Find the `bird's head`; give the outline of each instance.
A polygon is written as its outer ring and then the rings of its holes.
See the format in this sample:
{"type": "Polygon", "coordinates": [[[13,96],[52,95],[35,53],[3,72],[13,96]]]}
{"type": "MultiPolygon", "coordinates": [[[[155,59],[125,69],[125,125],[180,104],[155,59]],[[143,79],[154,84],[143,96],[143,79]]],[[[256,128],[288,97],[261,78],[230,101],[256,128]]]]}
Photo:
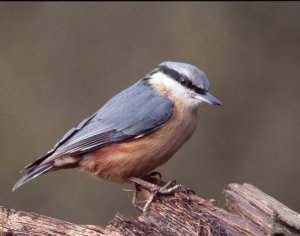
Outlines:
{"type": "Polygon", "coordinates": [[[149,75],[150,79],[150,83],[163,87],[170,94],[175,97],[180,98],[186,103],[195,106],[199,104],[204,101],[205,102],[214,105],[222,105],[222,102],[216,98],[208,92],[209,82],[205,74],[201,70],[194,66],[186,63],[183,63],[167,61],[162,63],[153,71],[149,75]]]}

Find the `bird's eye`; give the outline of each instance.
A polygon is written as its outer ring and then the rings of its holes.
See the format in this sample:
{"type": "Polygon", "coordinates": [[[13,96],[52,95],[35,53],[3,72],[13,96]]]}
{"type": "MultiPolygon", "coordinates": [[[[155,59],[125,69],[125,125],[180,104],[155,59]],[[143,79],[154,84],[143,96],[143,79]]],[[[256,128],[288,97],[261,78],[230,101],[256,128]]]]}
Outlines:
{"type": "Polygon", "coordinates": [[[185,76],[181,75],[180,78],[180,83],[184,85],[187,85],[188,83],[188,81],[185,76]]]}

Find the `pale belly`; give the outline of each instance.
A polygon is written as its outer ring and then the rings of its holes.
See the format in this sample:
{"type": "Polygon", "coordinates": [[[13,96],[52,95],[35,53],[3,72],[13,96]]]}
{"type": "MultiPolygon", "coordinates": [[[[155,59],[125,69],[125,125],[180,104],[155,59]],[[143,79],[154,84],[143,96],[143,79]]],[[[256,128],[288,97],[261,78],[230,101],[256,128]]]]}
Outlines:
{"type": "Polygon", "coordinates": [[[196,123],[196,110],[184,109],[175,109],[172,119],[162,127],[152,133],[140,138],[118,144],[114,144],[97,150],[83,157],[80,165],[84,171],[88,172],[101,178],[113,181],[120,182],[126,181],[130,177],[141,177],[147,174],[170,159],[175,153],[191,136],[195,129],[196,123]]]}

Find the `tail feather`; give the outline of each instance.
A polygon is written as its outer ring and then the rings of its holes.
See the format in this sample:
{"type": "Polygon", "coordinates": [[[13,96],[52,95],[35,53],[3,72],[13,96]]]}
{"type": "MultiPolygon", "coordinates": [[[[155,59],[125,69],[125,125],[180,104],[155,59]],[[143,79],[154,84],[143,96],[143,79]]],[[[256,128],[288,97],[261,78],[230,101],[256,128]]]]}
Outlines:
{"type": "Polygon", "coordinates": [[[30,181],[36,177],[48,171],[52,168],[53,168],[53,163],[47,163],[43,165],[42,165],[31,170],[20,179],[14,186],[12,191],[14,191],[21,186],[30,181]]]}
{"type": "Polygon", "coordinates": [[[38,158],[34,161],[23,168],[20,172],[21,173],[26,170],[30,171],[32,169],[39,165],[53,153],[49,151],[47,154],[38,158]]]}

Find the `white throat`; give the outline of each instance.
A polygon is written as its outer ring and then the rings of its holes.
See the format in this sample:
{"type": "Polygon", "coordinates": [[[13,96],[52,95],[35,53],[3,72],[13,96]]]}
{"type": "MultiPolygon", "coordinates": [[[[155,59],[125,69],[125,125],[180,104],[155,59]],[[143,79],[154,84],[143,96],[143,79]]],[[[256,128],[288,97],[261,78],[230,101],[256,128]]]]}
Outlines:
{"type": "Polygon", "coordinates": [[[192,107],[197,107],[202,101],[198,99],[195,98],[195,92],[183,86],[178,82],[163,73],[159,71],[151,75],[149,82],[157,88],[161,88],[166,90],[171,97],[173,96],[180,100],[185,104],[192,107]]]}

